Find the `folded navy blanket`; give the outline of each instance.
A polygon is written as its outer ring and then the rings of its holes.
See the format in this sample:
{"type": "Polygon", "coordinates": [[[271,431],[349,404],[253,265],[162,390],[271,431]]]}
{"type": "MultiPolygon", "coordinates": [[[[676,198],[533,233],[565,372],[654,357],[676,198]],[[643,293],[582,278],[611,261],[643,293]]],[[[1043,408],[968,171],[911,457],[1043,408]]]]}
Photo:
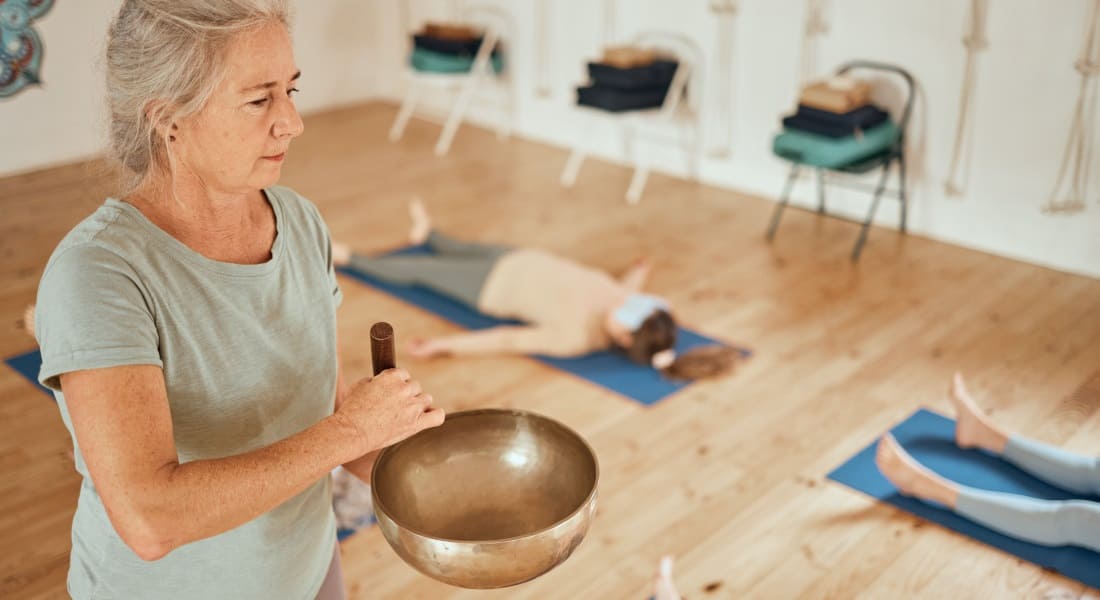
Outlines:
{"type": "Polygon", "coordinates": [[[782,120],[784,127],[835,138],[853,135],[857,129],[865,130],[885,122],[889,115],[881,109],[873,105],[869,105],[844,113],[834,113],[802,105],[799,105],[797,113],[786,117],[782,120]]]}
{"type": "Polygon", "coordinates": [[[668,86],[649,90],[639,90],[629,91],[600,85],[577,87],[577,104],[613,112],[658,108],[662,105],[668,90],[668,86]]]}
{"type": "Polygon", "coordinates": [[[626,68],[622,68],[598,62],[588,62],[588,69],[589,77],[594,85],[604,88],[613,88],[621,90],[638,90],[653,91],[657,89],[667,89],[671,82],[678,66],[678,62],[667,60],[656,60],[650,65],[626,68]]]}
{"type": "MultiPolygon", "coordinates": [[[[459,40],[438,38],[420,34],[413,34],[414,47],[434,52],[456,56],[471,57],[475,56],[484,38],[480,37],[466,40],[459,40]]],[[[494,57],[499,53],[499,46],[492,51],[494,57]]]]}

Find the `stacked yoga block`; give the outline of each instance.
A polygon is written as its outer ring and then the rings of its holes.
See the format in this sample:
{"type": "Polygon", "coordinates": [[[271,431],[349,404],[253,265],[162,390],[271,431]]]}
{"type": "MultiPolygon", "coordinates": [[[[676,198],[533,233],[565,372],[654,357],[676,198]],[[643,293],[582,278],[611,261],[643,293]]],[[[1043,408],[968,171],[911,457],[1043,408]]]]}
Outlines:
{"type": "MultiPolygon", "coordinates": [[[[452,74],[470,72],[477,53],[484,39],[484,34],[470,26],[428,23],[421,31],[413,34],[413,50],[410,57],[410,66],[419,72],[452,74]]],[[[504,66],[503,58],[499,43],[493,50],[490,61],[494,71],[500,73],[504,66]]]]}
{"type": "Polygon", "coordinates": [[[659,108],[663,103],[678,65],[676,61],[658,55],[651,50],[626,46],[606,48],[600,61],[588,62],[589,85],[577,87],[578,105],[591,107],[613,112],[659,108]]]}
{"type": "Polygon", "coordinates": [[[773,149],[776,154],[791,161],[823,168],[842,168],[888,151],[897,139],[899,130],[886,112],[870,102],[870,86],[868,82],[849,77],[841,76],[807,85],[801,92],[797,112],[782,119],[784,130],[774,140],[773,149]]]}

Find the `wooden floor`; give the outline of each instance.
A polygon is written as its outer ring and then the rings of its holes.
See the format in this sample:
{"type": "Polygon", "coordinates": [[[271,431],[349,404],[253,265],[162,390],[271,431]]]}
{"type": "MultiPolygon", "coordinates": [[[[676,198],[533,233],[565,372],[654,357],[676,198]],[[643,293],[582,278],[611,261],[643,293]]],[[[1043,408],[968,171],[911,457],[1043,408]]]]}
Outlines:
{"type": "MultiPolygon", "coordinates": [[[[343,545],[344,568],[352,598],[645,598],[660,555],[676,555],[676,581],[687,598],[898,597],[1039,597],[1059,590],[1074,598],[1089,589],[867,498],[824,479],[826,473],[920,405],[947,411],[945,392],[951,373],[958,368],[996,418],[1015,430],[1086,453],[1100,451],[1100,282],[884,230],[874,230],[859,266],[847,261],[856,226],[803,211],[789,211],[774,246],[763,241],[770,201],[654,175],[641,205],[632,207],[622,201],[630,173],[619,165],[587,162],[574,190],[557,185],[565,151],[515,139],[501,142],[488,132],[464,126],[446,158],[431,154],[438,126],[414,120],[401,144],[385,141],[395,107],[376,103],[314,116],[291,152],[283,180],[318,204],[335,237],[371,251],[400,244],[407,226],[406,201],[422,195],[442,229],[482,241],[539,245],[617,273],[642,254],[656,260],[650,289],[668,297],[689,326],[752,348],[756,355],[727,380],[697,384],[649,408],[529,360],[517,358],[416,362],[399,357],[448,410],[507,405],[540,411],[574,427],[596,447],[602,467],[600,510],[587,539],[564,565],[532,583],[503,591],[471,592],[444,587],[404,566],[374,528],[357,534],[343,545]]],[[[79,483],[66,455],[69,443],[52,400],[0,365],[0,598],[64,598],[70,523],[79,483]]],[[[17,331],[20,310],[32,299],[45,260],[62,235],[103,200],[111,185],[91,164],[0,179],[0,358],[31,350],[34,342],[17,331]]],[[[453,331],[448,322],[345,279],[340,317],[341,350],[349,376],[369,373],[366,330],[376,319],[394,322],[399,339],[453,331]]]]}

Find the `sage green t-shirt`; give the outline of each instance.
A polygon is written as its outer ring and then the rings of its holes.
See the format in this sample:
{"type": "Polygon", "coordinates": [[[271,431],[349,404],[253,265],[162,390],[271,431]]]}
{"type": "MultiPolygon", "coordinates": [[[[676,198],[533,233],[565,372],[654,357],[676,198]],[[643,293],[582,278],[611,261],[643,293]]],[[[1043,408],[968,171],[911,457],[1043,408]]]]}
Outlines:
{"type": "MultiPolygon", "coordinates": [[[[43,359],[39,380],[54,391],[64,424],[74,432],[58,375],[72,371],[126,365],[156,365],[163,370],[179,462],[232,456],[264,447],[306,429],[333,412],[337,364],[335,311],[342,297],[334,275],[329,234],[315,206],[288,188],[277,187],[264,190],[276,218],[277,233],[268,262],[248,266],[214,261],[195,252],[150,222],[133,206],[110,198],[63,239],[50,258],[39,286],[35,325],[43,359]]],[[[328,475],[276,508],[230,531],[179,547],[157,561],[144,561],[124,544],[112,526],[74,437],[76,468],[83,478],[73,528],[68,590],[75,599],[314,599],[331,561],[336,534],[328,475]]]]}

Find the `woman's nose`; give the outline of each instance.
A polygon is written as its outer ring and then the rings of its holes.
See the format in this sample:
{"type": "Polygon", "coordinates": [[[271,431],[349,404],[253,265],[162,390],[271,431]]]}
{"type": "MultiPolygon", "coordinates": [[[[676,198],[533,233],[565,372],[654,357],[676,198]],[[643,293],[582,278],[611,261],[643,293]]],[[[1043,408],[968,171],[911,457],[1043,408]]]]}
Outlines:
{"type": "Polygon", "coordinates": [[[273,126],[273,134],[276,138],[291,137],[296,137],[304,131],[304,124],[293,102],[288,98],[283,101],[281,110],[273,126]]]}

